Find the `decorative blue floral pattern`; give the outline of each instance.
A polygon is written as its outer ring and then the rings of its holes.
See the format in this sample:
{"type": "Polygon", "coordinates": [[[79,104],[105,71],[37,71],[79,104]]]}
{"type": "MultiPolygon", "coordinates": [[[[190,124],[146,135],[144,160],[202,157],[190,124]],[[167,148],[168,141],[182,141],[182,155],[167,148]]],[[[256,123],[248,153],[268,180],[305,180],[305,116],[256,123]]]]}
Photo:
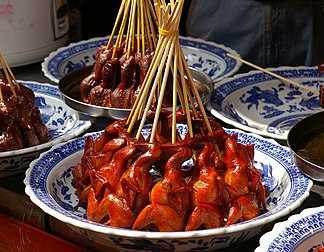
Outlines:
{"type": "Polygon", "coordinates": [[[311,208],[303,210],[300,214],[294,215],[290,217],[286,221],[278,223],[274,226],[273,230],[263,235],[260,240],[260,246],[256,250],[256,252],[262,252],[266,251],[270,252],[295,251],[301,251],[314,252],[317,246],[324,246],[324,206],[321,207],[311,208]]]}
{"type": "MultiPolygon", "coordinates": [[[[143,250],[168,251],[206,251],[212,249],[222,248],[245,241],[264,229],[274,214],[278,218],[288,212],[286,208],[295,209],[308,195],[312,182],[300,172],[291,159],[289,149],[281,146],[276,143],[252,134],[247,134],[237,130],[226,130],[231,134],[238,134],[240,142],[244,144],[253,143],[255,147],[255,165],[262,175],[266,188],[270,191],[270,195],[267,199],[268,212],[259,216],[252,220],[231,226],[212,230],[201,230],[196,232],[197,237],[189,232],[161,233],[158,239],[151,239],[149,235],[155,235],[148,232],[141,232],[128,230],[116,229],[88,221],[84,218],[85,210],[74,209],[78,201],[75,193],[75,189],[71,184],[71,167],[80,161],[83,152],[86,136],[74,139],[53,148],[49,151],[42,154],[39,159],[33,162],[27,172],[24,182],[26,186],[26,192],[34,203],[41,207],[44,211],[61,220],[64,215],[64,221],[73,225],[74,230],[79,230],[80,234],[85,235],[89,238],[96,240],[108,247],[116,249],[143,250]],[[89,230],[98,230],[95,233],[89,230]]],[[[90,134],[95,138],[99,136],[100,132],[90,134]]],[[[148,136],[149,125],[143,129],[148,136]]],[[[180,127],[185,133],[185,127],[180,127]]]]}
{"type": "MultiPolygon", "coordinates": [[[[184,54],[189,66],[191,66],[208,74],[213,81],[218,81],[235,73],[241,67],[241,62],[240,62],[227,56],[227,52],[238,56],[237,52],[227,47],[203,40],[186,37],[180,37],[180,41],[184,54]]],[[[42,64],[42,70],[46,76],[54,82],[58,82],[63,76],[81,67],[93,64],[95,61],[95,55],[98,47],[107,43],[108,38],[94,38],[89,40],[73,43],[68,46],[60,48],[49,55],[42,64]]]]}
{"type": "MultiPolygon", "coordinates": [[[[286,139],[289,129],[305,116],[321,111],[318,95],[295,86],[291,84],[284,83],[267,74],[254,71],[253,72],[238,75],[232,78],[221,81],[217,86],[211,96],[210,103],[206,106],[214,115],[222,120],[239,128],[263,135],[279,139],[286,139]]],[[[283,67],[272,70],[274,73],[297,82],[308,88],[318,91],[320,84],[324,84],[324,75],[320,74],[316,67],[303,67],[289,68],[283,67]]]]}

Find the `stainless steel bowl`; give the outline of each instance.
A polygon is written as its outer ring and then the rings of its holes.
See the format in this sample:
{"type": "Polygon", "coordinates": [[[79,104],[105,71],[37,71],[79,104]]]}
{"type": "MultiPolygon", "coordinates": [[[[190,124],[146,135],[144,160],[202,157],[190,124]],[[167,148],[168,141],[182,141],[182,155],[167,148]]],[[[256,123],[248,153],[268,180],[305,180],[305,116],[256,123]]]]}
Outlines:
{"type": "Polygon", "coordinates": [[[97,106],[85,103],[81,100],[79,87],[82,80],[92,72],[93,66],[85,66],[87,67],[80,68],[68,74],[61,78],[58,84],[59,90],[61,91],[64,102],[69,106],[74,109],[82,113],[96,117],[106,117],[117,120],[121,119],[125,119],[128,115],[131,109],[108,108],[108,107],[97,106]]]}
{"type": "MultiPolygon", "coordinates": [[[[85,103],[81,100],[80,95],[79,87],[82,80],[91,73],[93,66],[85,66],[87,67],[80,68],[68,74],[61,78],[58,84],[59,89],[62,93],[62,97],[65,103],[72,108],[82,113],[95,117],[106,117],[117,120],[127,118],[130,111],[130,109],[111,108],[93,105],[85,103]]],[[[214,87],[212,79],[205,73],[190,67],[190,71],[193,79],[196,85],[203,103],[205,105],[209,100],[214,87]]]]}
{"type": "MultiPolygon", "coordinates": [[[[324,134],[324,111],[314,114],[303,119],[293,126],[289,131],[287,139],[287,143],[291,151],[292,156],[293,160],[298,168],[306,175],[312,179],[318,181],[324,182],[324,167],[315,163],[315,162],[304,154],[303,151],[306,145],[320,134],[324,134]]],[[[324,159],[324,149],[315,152],[315,148],[314,150],[310,150],[312,155],[319,158],[324,159]]]]}
{"type": "Polygon", "coordinates": [[[203,104],[206,105],[209,101],[211,97],[212,92],[214,89],[214,84],[212,80],[209,75],[204,72],[201,71],[191,67],[189,67],[190,71],[191,74],[201,98],[203,104]]]}

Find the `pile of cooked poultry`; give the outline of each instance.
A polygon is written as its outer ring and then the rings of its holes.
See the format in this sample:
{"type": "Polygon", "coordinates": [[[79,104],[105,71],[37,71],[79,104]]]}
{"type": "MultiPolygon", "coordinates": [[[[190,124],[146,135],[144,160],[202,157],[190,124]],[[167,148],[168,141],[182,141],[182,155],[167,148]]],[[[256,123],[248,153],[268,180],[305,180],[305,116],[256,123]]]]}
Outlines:
{"type": "MultiPolygon", "coordinates": [[[[81,162],[76,165],[73,170],[74,177],[73,182],[79,197],[79,205],[87,209],[87,219],[114,227],[126,228],[135,230],[166,231],[186,231],[213,228],[230,225],[243,220],[249,220],[267,211],[265,200],[266,194],[260,174],[253,164],[254,154],[254,145],[245,145],[237,142],[238,135],[230,135],[213,119],[209,118],[212,128],[212,132],[208,132],[201,117],[194,120],[195,137],[186,136],[175,144],[171,143],[170,115],[161,117],[161,122],[163,129],[152,143],[142,136],[139,140],[134,137],[135,132],[127,132],[126,120],[119,120],[108,126],[98,138],[94,139],[90,136],[86,139],[86,143],[81,162]],[[194,157],[195,161],[190,170],[183,171],[182,164],[194,157]],[[154,181],[152,171],[161,172],[162,178],[158,181],[154,181]],[[218,158],[214,145],[218,146],[222,159],[218,158]]],[[[182,112],[178,110],[177,115],[179,123],[186,118],[182,112]]]]}
{"type": "Polygon", "coordinates": [[[35,105],[35,96],[32,90],[21,84],[16,81],[11,71],[1,55],[0,56],[2,69],[4,73],[0,72],[0,151],[7,151],[20,149],[33,146],[47,142],[51,138],[48,132],[47,126],[43,123],[39,109],[35,105]]]}
{"type": "Polygon", "coordinates": [[[83,102],[94,105],[112,108],[130,109],[135,101],[152,60],[156,48],[157,32],[157,18],[153,8],[151,0],[143,0],[139,1],[129,0],[123,0],[120,7],[112,33],[108,41],[107,45],[101,47],[97,50],[95,62],[92,72],[80,83],[80,97],[83,102]],[[114,34],[119,27],[118,35],[114,37],[114,34]],[[115,38],[114,45],[112,39],[115,38]]]}
{"type": "Polygon", "coordinates": [[[316,247],[314,251],[315,252],[324,252],[324,246],[319,245],[319,246],[316,247]]]}
{"type": "Polygon", "coordinates": [[[128,56],[128,52],[124,52],[125,47],[125,43],[123,43],[120,48],[110,45],[108,49],[104,46],[102,46],[97,50],[95,63],[92,71],[80,84],[80,96],[82,101],[89,104],[106,107],[127,109],[131,108],[137,96],[151,62],[154,52],[149,51],[147,50],[145,55],[132,51],[128,56]],[[116,48],[116,54],[113,53],[116,48]]]}

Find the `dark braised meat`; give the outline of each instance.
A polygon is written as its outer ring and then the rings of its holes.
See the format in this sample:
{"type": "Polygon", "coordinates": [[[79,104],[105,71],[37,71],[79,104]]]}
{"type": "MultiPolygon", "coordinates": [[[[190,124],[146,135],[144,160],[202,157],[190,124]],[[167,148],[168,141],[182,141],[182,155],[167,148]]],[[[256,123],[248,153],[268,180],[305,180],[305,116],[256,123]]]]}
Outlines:
{"type": "Polygon", "coordinates": [[[38,108],[36,107],[34,107],[32,111],[31,120],[32,118],[32,124],[37,137],[40,143],[44,143],[49,141],[51,137],[46,126],[42,120],[41,114],[38,108]]]}
{"type": "Polygon", "coordinates": [[[320,107],[323,108],[324,108],[324,89],[323,85],[320,85],[320,92],[319,96],[320,100],[320,107]]]}
{"type": "Polygon", "coordinates": [[[111,98],[111,107],[118,108],[130,108],[131,106],[132,97],[134,92],[134,87],[136,80],[136,73],[135,58],[131,55],[127,60],[125,56],[125,61],[122,57],[121,64],[121,78],[120,82],[117,87],[116,87],[112,93],[111,98]]]}
{"type": "Polygon", "coordinates": [[[21,84],[16,84],[14,85],[10,84],[5,80],[0,80],[0,89],[1,93],[0,108],[0,151],[7,151],[19,149],[34,146],[49,141],[51,138],[45,125],[42,120],[40,112],[35,106],[35,96],[32,90],[21,84]]]}
{"type": "Polygon", "coordinates": [[[101,83],[101,72],[105,62],[111,58],[113,52],[112,48],[106,49],[106,46],[101,46],[97,51],[96,56],[96,60],[92,71],[90,75],[88,76],[83,80],[82,81],[80,85],[80,95],[82,100],[87,103],[89,102],[88,97],[91,90],[91,89],[95,87],[101,83]]]}
{"type": "MultiPolygon", "coordinates": [[[[131,108],[138,94],[147,73],[153,57],[154,52],[146,51],[145,55],[133,51],[125,52],[125,43],[122,43],[120,47],[115,49],[115,46],[112,46],[107,50],[105,46],[101,46],[96,53],[96,61],[94,65],[93,70],[90,74],[81,81],[80,86],[80,97],[83,102],[94,105],[107,107],[127,109],[131,108]]],[[[172,80],[171,82],[171,86],[167,85],[165,98],[163,103],[163,107],[167,107],[171,105],[171,103],[166,101],[171,100],[172,90],[172,80]]],[[[152,102],[156,102],[155,98],[152,102]]]]}
{"type": "Polygon", "coordinates": [[[111,95],[112,91],[117,83],[118,83],[120,78],[119,68],[119,59],[115,57],[106,61],[101,71],[101,75],[102,77],[101,83],[93,88],[91,90],[88,97],[88,103],[99,106],[111,107],[111,95]]]}

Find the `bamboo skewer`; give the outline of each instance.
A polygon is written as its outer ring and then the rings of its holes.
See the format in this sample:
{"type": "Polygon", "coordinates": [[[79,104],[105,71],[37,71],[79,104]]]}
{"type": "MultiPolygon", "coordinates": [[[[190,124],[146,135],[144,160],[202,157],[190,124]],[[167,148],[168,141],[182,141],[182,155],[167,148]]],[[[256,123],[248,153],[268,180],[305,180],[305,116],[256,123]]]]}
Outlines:
{"type": "Polygon", "coordinates": [[[108,49],[111,43],[115,33],[119,26],[119,31],[117,37],[115,41],[115,47],[113,52],[112,57],[115,57],[117,48],[120,48],[122,41],[125,36],[125,43],[124,52],[126,52],[127,59],[135,48],[135,40],[137,49],[136,51],[144,56],[146,49],[147,45],[151,51],[155,50],[156,44],[156,33],[155,31],[156,25],[154,22],[156,18],[151,2],[151,0],[123,0],[119,9],[115,23],[111,34],[106,46],[106,49],[108,49]]]}
{"type": "Polygon", "coordinates": [[[145,1],[144,3],[146,7],[145,9],[147,13],[146,13],[145,17],[148,19],[148,23],[149,25],[147,28],[147,33],[146,33],[148,37],[149,45],[150,50],[153,51],[154,47],[155,49],[157,44],[156,40],[157,36],[155,26],[154,28],[154,24],[157,24],[157,19],[151,3],[151,1],[145,1]],[[151,12],[151,16],[150,14],[151,12]],[[152,37],[151,35],[152,33],[152,37]]]}
{"type": "MultiPolygon", "coordinates": [[[[146,117],[150,108],[153,99],[155,95],[155,91],[159,82],[159,79],[162,74],[162,71],[164,68],[163,62],[165,62],[167,58],[168,52],[171,45],[169,40],[162,36],[162,39],[159,39],[158,42],[156,54],[156,57],[154,57],[148,72],[145,78],[144,83],[145,87],[143,94],[141,88],[138,98],[135,102],[132,110],[130,114],[131,118],[131,123],[128,130],[131,131],[137,117],[135,113],[138,113],[138,109],[133,109],[135,108],[142,107],[137,104],[144,101],[144,97],[146,97],[148,93],[148,90],[150,86],[145,84],[146,83],[151,83],[154,77],[156,78],[154,82],[145,108],[144,115],[142,118],[137,135],[137,139],[140,135],[141,131],[144,126],[146,117]],[[155,75],[156,69],[158,69],[156,76],[155,75]],[[163,58],[162,56],[163,53],[163,58]]],[[[158,12],[158,19],[163,21],[161,18],[160,12],[158,12]]],[[[156,130],[156,126],[153,126],[153,131],[156,130]]],[[[158,115],[159,113],[158,109],[157,111],[158,115]]]]}
{"type": "Polygon", "coordinates": [[[175,42],[173,38],[171,41],[171,47],[168,52],[168,59],[166,65],[162,83],[161,90],[159,94],[157,108],[155,114],[150,141],[150,142],[154,142],[154,138],[156,133],[158,119],[161,111],[164,94],[168,78],[169,70],[170,70],[170,66],[175,45],[174,46],[175,42]]]}
{"type": "MultiPolygon", "coordinates": [[[[148,71],[147,75],[146,75],[143,83],[137,98],[134,103],[131,111],[129,115],[127,120],[127,124],[129,124],[128,131],[129,132],[131,132],[134,125],[140,112],[140,108],[141,108],[140,104],[144,104],[148,94],[150,86],[150,84],[154,77],[154,75],[153,71],[148,71]]],[[[156,54],[157,56],[153,58],[153,60],[151,63],[150,69],[156,69],[160,62],[162,57],[162,53],[161,53],[167,45],[167,41],[160,41],[159,39],[156,54]]],[[[152,103],[153,97],[146,102],[152,103]]],[[[147,110],[146,115],[148,112],[147,110]]]]}
{"type": "MultiPolygon", "coordinates": [[[[173,78],[173,94],[172,99],[173,97],[172,116],[172,141],[170,141],[174,144],[176,141],[176,120],[177,101],[178,85],[177,78],[173,78]]],[[[177,47],[175,51],[175,56],[173,68],[173,74],[176,75],[176,71],[178,67],[178,56],[177,47]]]]}
{"type": "Polygon", "coordinates": [[[1,66],[4,72],[5,76],[5,77],[1,74],[4,80],[4,82],[6,78],[9,84],[10,84],[10,88],[15,98],[17,96],[14,83],[17,84],[17,87],[19,87],[16,80],[16,79],[11,70],[9,66],[3,57],[1,53],[0,54],[0,60],[1,66]]]}
{"type": "MultiPolygon", "coordinates": [[[[138,24],[139,27],[141,32],[138,32],[137,41],[138,45],[138,49],[140,46],[140,36],[141,38],[142,48],[141,53],[143,58],[145,54],[145,40],[144,23],[143,4],[143,0],[140,0],[139,13],[140,13],[139,17],[139,21],[140,21],[138,24]]],[[[140,51],[139,49],[138,51],[140,51]]]]}
{"type": "MultiPolygon", "coordinates": [[[[176,45],[177,39],[176,41],[177,36],[172,36],[164,35],[160,34],[162,35],[162,39],[167,39],[172,42],[171,43],[171,47],[168,54],[168,58],[166,63],[165,70],[162,83],[161,90],[159,93],[158,102],[152,129],[150,142],[153,142],[156,133],[157,125],[158,120],[161,109],[164,96],[165,89],[167,84],[169,71],[171,67],[172,58],[174,53],[174,50],[177,49],[176,45]]],[[[167,5],[167,7],[163,9],[164,11],[164,18],[163,23],[159,26],[164,28],[166,28],[170,30],[174,30],[178,28],[180,20],[172,20],[172,18],[173,14],[177,12],[181,7],[181,5],[179,8],[175,8],[172,2],[171,1],[171,5],[167,5]],[[168,24],[168,14],[170,11],[174,11],[171,15],[171,24],[168,24]]],[[[172,124],[172,128],[173,136],[172,143],[175,143],[175,138],[176,124],[174,121],[172,124]]],[[[174,94],[173,99],[173,104],[175,104],[177,95],[174,94]]],[[[176,106],[173,106],[173,113],[175,116],[176,110],[176,106]]],[[[175,75],[174,78],[174,86],[176,86],[176,81],[177,77],[175,75]]],[[[179,15],[175,16],[178,17],[179,15]]],[[[172,91],[175,92],[177,91],[172,91]]]]}
{"type": "Polygon", "coordinates": [[[286,82],[295,86],[297,86],[307,91],[316,94],[314,95],[319,95],[319,92],[311,89],[302,85],[298,83],[281,76],[266,69],[260,67],[252,63],[238,57],[229,53],[227,53],[227,57],[228,56],[241,62],[254,68],[270,75],[284,82],[286,82]]]}
{"type": "Polygon", "coordinates": [[[118,12],[116,20],[114,24],[114,26],[112,30],[111,36],[110,36],[106,46],[106,50],[108,49],[109,45],[110,45],[115,33],[119,23],[121,17],[123,13],[126,0],[122,0],[122,2],[118,12]]]}
{"type": "Polygon", "coordinates": [[[133,0],[133,3],[131,6],[131,15],[129,19],[129,23],[128,28],[126,40],[127,46],[127,59],[130,57],[131,49],[135,48],[134,47],[133,43],[135,39],[134,34],[135,34],[134,29],[135,18],[136,10],[136,4],[134,4],[134,2],[136,3],[136,0],[133,0]]]}
{"type": "MultiPolygon", "coordinates": [[[[194,113],[194,117],[198,118],[199,116],[196,106],[197,105],[208,131],[212,131],[210,124],[198,91],[192,77],[188,66],[181,48],[178,32],[179,28],[181,12],[183,7],[184,0],[171,1],[167,5],[165,0],[154,0],[154,6],[156,15],[152,15],[157,21],[159,36],[155,49],[155,53],[140,89],[139,93],[133,105],[126,122],[128,126],[127,132],[131,132],[134,126],[139,122],[136,135],[136,139],[140,138],[142,130],[145,124],[149,111],[152,109],[154,97],[156,101],[155,112],[149,142],[154,142],[157,134],[161,127],[159,118],[161,114],[165,91],[171,74],[173,79],[170,84],[173,88],[172,97],[172,108],[171,143],[175,144],[177,140],[177,120],[178,98],[183,112],[186,116],[189,137],[193,137],[193,133],[192,116],[190,110],[190,105],[194,113]]],[[[137,18],[142,24],[137,29],[142,37],[142,44],[145,37],[150,44],[150,40],[146,36],[151,36],[147,27],[152,25],[150,19],[151,15],[143,15],[143,13],[153,7],[142,6],[149,3],[144,0],[137,0],[140,4],[136,14],[141,16],[137,18]]],[[[128,39],[133,38],[134,29],[129,25],[126,37],[128,48],[132,42],[128,39]]],[[[134,7],[130,9],[132,13],[130,19],[134,19],[135,12],[134,7]]],[[[217,144],[215,146],[216,152],[220,160],[220,155],[217,144]]]]}
{"type": "MultiPolygon", "coordinates": [[[[160,64],[158,70],[157,74],[155,74],[159,77],[156,77],[154,82],[152,88],[149,98],[147,102],[143,117],[142,118],[136,138],[140,138],[139,137],[144,126],[147,115],[151,107],[151,106],[159,80],[159,78],[162,74],[163,68],[164,68],[163,64],[160,64]]],[[[166,59],[168,54],[167,53],[171,45],[169,44],[171,43],[167,43],[166,48],[164,51],[163,56],[161,61],[164,62],[165,62],[166,59]]],[[[152,71],[151,70],[150,78],[148,78],[148,82],[151,79],[153,79],[154,72],[152,71]]],[[[161,62],[158,60],[155,61],[156,65],[157,65],[161,62]]],[[[166,41],[164,42],[168,42],[170,41],[166,41]]],[[[155,139],[150,139],[153,140],[155,139]]]]}

